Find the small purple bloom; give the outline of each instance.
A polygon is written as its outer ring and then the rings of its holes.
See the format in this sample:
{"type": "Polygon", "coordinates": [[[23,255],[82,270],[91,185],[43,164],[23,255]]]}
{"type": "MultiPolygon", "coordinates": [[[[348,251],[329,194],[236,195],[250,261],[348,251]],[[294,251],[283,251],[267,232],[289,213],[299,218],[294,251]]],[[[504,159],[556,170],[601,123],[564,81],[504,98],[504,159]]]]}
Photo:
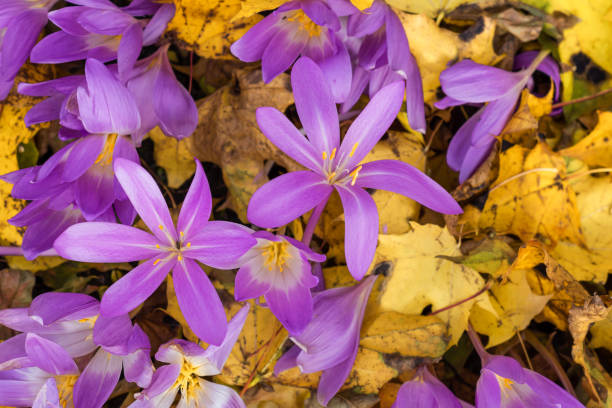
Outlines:
{"type": "Polygon", "coordinates": [[[239,258],[256,243],[248,228],[233,223],[221,221],[208,221],[212,207],[210,190],[201,164],[196,160],[196,174],[185,199],[175,227],[163,196],[153,178],[138,164],[124,159],[117,159],[114,166],[115,174],[123,190],[151,233],[130,226],[104,222],[88,222],[71,226],[58,237],[54,245],[58,253],[65,258],[85,262],[129,262],[139,260],[146,260],[110,287],[105,293],[101,302],[101,315],[107,317],[118,316],[129,312],[143,302],[157,289],[168,273],[172,270],[178,302],[186,320],[196,335],[208,343],[219,345],[225,336],[227,325],[225,313],[218,295],[209,279],[195,260],[216,268],[227,269],[233,268],[239,258]]]}
{"type": "Polygon", "coordinates": [[[127,86],[137,102],[142,122],[138,130],[131,135],[138,145],[145,134],[158,125],[166,135],[180,139],[191,135],[197,126],[198,120],[198,112],[194,101],[189,93],[176,78],[169,62],[167,53],[169,44],[158,49],[156,53],[145,59],[138,61],[127,79],[127,86]]]}
{"type": "Polygon", "coordinates": [[[329,87],[320,68],[310,59],[303,57],[294,66],[291,77],[296,107],[307,138],[279,111],[270,107],[259,108],[256,112],[258,125],[267,138],[284,152],[309,170],[288,173],[274,179],[256,191],[250,201],[247,214],[250,222],[265,228],[273,228],[285,225],[326,200],[334,189],[339,193],[345,213],[345,253],[349,271],[358,280],[364,276],[373,258],[376,246],[379,226],[377,209],[374,201],[364,188],[371,188],[392,191],[409,197],[437,211],[453,214],[460,213],[461,209],[454,199],[437,183],[409,164],[395,160],[383,160],[360,164],[364,158],[380,139],[394,120],[401,106],[404,92],[404,83],[394,82],[380,90],[351,125],[341,144],[337,110],[329,87]]]}
{"type": "Polygon", "coordinates": [[[482,368],[476,391],[476,408],[528,407],[565,408],[584,408],[584,406],[566,391],[556,384],[543,376],[531,370],[522,368],[517,361],[509,357],[488,355],[482,368]]]}
{"type": "Polygon", "coordinates": [[[319,0],[289,1],[263,19],[231,46],[231,52],[239,59],[246,62],[262,61],[263,80],[267,83],[275,77],[289,68],[300,55],[307,56],[319,64],[331,86],[335,102],[341,102],[348,96],[352,73],[350,57],[345,46],[335,33],[342,28],[339,18],[325,1],[319,0]]]}
{"type": "Polygon", "coordinates": [[[491,151],[497,136],[502,131],[512,114],[523,89],[530,84],[531,76],[536,69],[541,71],[553,78],[558,98],[559,80],[559,72],[555,62],[544,54],[530,52],[517,56],[516,68],[527,68],[518,72],[508,72],[501,69],[476,63],[470,60],[463,60],[442,72],[440,78],[442,89],[447,96],[435,104],[438,109],[469,103],[487,103],[463,124],[452,139],[447,154],[447,162],[450,168],[459,172],[459,181],[462,183],[470,177],[491,151]]]}
{"type": "Polygon", "coordinates": [[[249,305],[247,304],[238,311],[228,324],[227,333],[219,346],[210,345],[205,350],[197,344],[179,339],[171,341],[161,346],[156,354],[156,360],[170,364],[162,366],[155,371],[151,385],[141,393],[135,395],[136,401],[129,406],[133,408],[169,408],[180,390],[181,398],[177,406],[186,407],[245,408],[245,404],[240,397],[232,388],[206,380],[200,377],[217,375],[221,373],[223,366],[228,358],[248,315],[249,305]]]}
{"type": "Polygon", "coordinates": [[[314,309],[313,318],[300,335],[290,337],[296,345],[278,360],[274,369],[275,374],[296,366],[304,373],[311,373],[323,370],[318,387],[317,396],[319,403],[326,406],[330,399],[340,390],[351,370],[358,351],[360,332],[367,301],[377,276],[370,275],[354,286],[335,288],[316,293],[314,297],[314,309]]]}
{"type": "Polygon", "coordinates": [[[13,86],[13,82],[20,68],[26,61],[41,31],[47,22],[47,12],[58,0],[3,0],[0,9],[0,100],[5,99],[13,86]]]}
{"type": "Polygon", "coordinates": [[[425,367],[421,366],[417,370],[415,377],[411,380],[404,383],[401,387],[392,408],[467,408],[472,406],[458,399],[447,387],[428,371],[425,367]]]}
{"type": "Polygon", "coordinates": [[[310,289],[318,284],[318,279],[312,275],[310,261],[323,262],[326,257],[312,251],[303,244],[289,237],[274,235],[265,231],[259,231],[252,234],[258,242],[251,249],[244,254],[239,262],[241,266],[237,274],[235,284],[235,298],[239,301],[265,296],[266,302],[270,309],[292,335],[299,334],[312,318],[313,303],[310,289]]]}
{"type": "Polygon", "coordinates": [[[34,47],[30,57],[33,62],[40,63],[60,63],[90,58],[95,58],[103,62],[118,59],[119,78],[123,78],[133,66],[139,56],[142,46],[150,45],[154,43],[164,30],[167,23],[175,13],[175,6],[171,4],[163,4],[158,7],[153,18],[149,21],[133,18],[141,12],[147,13],[153,10],[149,7],[137,7],[122,9],[107,0],[94,1],[80,0],[70,1],[80,6],[66,7],[49,13],[49,19],[62,29],[47,36],[34,47]]]}
{"type": "Polygon", "coordinates": [[[391,83],[398,81],[405,81],[406,89],[407,117],[412,129],[424,133],[426,129],[422,83],[419,69],[415,59],[411,52],[405,31],[399,18],[391,8],[383,0],[376,0],[371,7],[361,12],[357,11],[348,17],[346,34],[349,38],[360,38],[360,46],[353,56],[357,63],[352,80],[350,94],[341,106],[341,112],[345,113],[355,104],[367,86],[369,86],[369,94],[372,98],[380,89],[391,83]]]}

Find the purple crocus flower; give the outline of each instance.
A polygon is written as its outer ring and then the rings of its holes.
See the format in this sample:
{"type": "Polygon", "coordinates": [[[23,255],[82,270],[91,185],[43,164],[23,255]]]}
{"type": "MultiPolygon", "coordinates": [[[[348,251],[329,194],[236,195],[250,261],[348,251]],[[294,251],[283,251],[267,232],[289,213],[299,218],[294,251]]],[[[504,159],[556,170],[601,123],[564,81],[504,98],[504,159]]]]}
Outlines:
{"type": "MultiPolygon", "coordinates": [[[[76,407],[100,408],[111,394],[119,379],[123,367],[125,378],[129,381],[144,387],[149,385],[153,374],[153,367],[149,356],[150,346],[148,339],[139,326],[132,326],[128,314],[108,319],[99,316],[99,302],[90,296],[74,293],[60,293],[48,292],[35,298],[29,308],[7,309],[0,311],[0,323],[23,333],[0,345],[0,369],[22,369],[30,367],[32,363],[47,372],[55,373],[31,356],[28,350],[28,342],[33,335],[48,350],[55,350],[47,359],[65,355],[70,358],[83,356],[95,351],[94,355],[78,378],[74,377],[70,382],[70,394],[76,407]]],[[[36,382],[32,382],[31,387],[41,386],[36,382]]]]}
{"type": "Polygon", "coordinates": [[[170,364],[159,367],[154,374],[152,384],[141,393],[135,395],[136,400],[129,408],[169,408],[175,400],[176,395],[180,391],[181,397],[178,407],[245,408],[245,404],[240,397],[232,388],[206,380],[200,377],[219,375],[237,339],[247,317],[249,307],[247,303],[243,308],[239,310],[229,323],[227,333],[219,346],[210,345],[205,349],[195,343],[179,339],[170,341],[161,346],[156,354],[156,360],[170,364]]]}
{"type": "Polygon", "coordinates": [[[452,392],[423,366],[419,367],[413,379],[404,383],[400,388],[392,408],[468,408],[473,406],[462,401],[455,397],[452,392]]]}
{"type": "Polygon", "coordinates": [[[110,287],[105,293],[101,302],[101,315],[107,317],[118,316],[129,312],[147,299],[157,289],[171,269],[179,305],[188,323],[196,335],[208,343],[219,345],[225,336],[227,325],[225,313],[219,297],[209,279],[196,260],[216,268],[229,269],[256,242],[248,229],[237,224],[220,221],[208,221],[212,207],[211,195],[206,177],[200,163],[196,160],[196,174],[185,199],[175,227],[161,192],[152,177],[139,165],[128,160],[117,159],[114,166],[115,174],[123,190],[151,233],[130,226],[104,222],[90,222],[73,225],[63,232],[55,242],[54,246],[58,253],[65,258],[85,262],[129,262],[139,260],[146,260],[110,287]]]}
{"type": "Polygon", "coordinates": [[[65,7],[49,13],[49,19],[55,24],[60,27],[61,31],[49,34],[32,49],[31,58],[32,62],[41,63],[60,63],[90,58],[95,58],[104,62],[117,58],[119,75],[122,79],[127,74],[137,60],[143,45],[152,45],[162,33],[175,11],[175,6],[171,4],[164,4],[159,7],[150,21],[133,18],[141,12],[149,12],[148,8],[135,8],[123,10],[108,0],[70,0],[79,6],[65,7]]]}
{"type": "Polygon", "coordinates": [[[297,365],[303,373],[311,373],[323,370],[318,387],[317,398],[320,404],[326,406],[329,401],[340,389],[351,371],[358,349],[363,318],[369,295],[376,280],[377,275],[370,275],[361,282],[353,286],[335,288],[316,293],[314,297],[314,311],[313,318],[300,335],[290,337],[296,345],[277,361],[274,370],[276,374],[297,365]]]}
{"type": "Polygon", "coordinates": [[[481,371],[481,375],[477,383],[476,396],[476,408],[529,407],[564,408],[584,408],[584,406],[566,391],[556,384],[543,376],[531,370],[522,368],[516,360],[505,356],[495,356],[487,354],[483,361],[484,365],[481,371]]]}
{"type": "Polygon", "coordinates": [[[339,18],[325,1],[319,0],[289,1],[267,16],[253,27],[229,48],[234,56],[246,62],[262,61],[263,82],[268,83],[275,77],[289,68],[300,55],[306,56],[317,62],[331,86],[335,102],[341,102],[349,95],[352,72],[350,57],[344,44],[335,33],[342,28],[339,18]]]}
{"type": "Polygon", "coordinates": [[[0,369],[0,405],[5,406],[30,406],[38,408],[49,407],[57,408],[73,406],[73,397],[72,392],[79,373],[78,367],[67,351],[57,344],[34,333],[20,335],[17,342],[11,339],[0,344],[0,367],[6,363],[5,359],[14,356],[19,356],[23,366],[18,368],[0,369]]]}
{"type": "Polygon", "coordinates": [[[13,82],[20,68],[26,61],[41,31],[47,22],[47,12],[58,0],[3,0],[0,10],[0,100],[5,99],[13,86],[13,82]]]}
{"type": "Polygon", "coordinates": [[[235,298],[239,301],[265,296],[266,302],[272,312],[292,334],[299,334],[312,318],[313,303],[310,289],[318,284],[318,279],[312,275],[310,261],[321,262],[325,261],[325,256],[315,253],[303,244],[289,237],[278,235],[274,235],[266,231],[258,231],[252,234],[256,239],[257,243],[241,257],[235,283],[235,298]]]}
{"type": "Polygon", "coordinates": [[[341,112],[345,113],[355,104],[368,85],[370,98],[387,85],[396,81],[405,81],[406,89],[407,117],[412,129],[424,133],[426,129],[422,83],[419,69],[415,59],[411,53],[408,40],[405,31],[399,18],[391,8],[382,0],[375,0],[371,7],[362,12],[358,11],[349,16],[346,31],[348,38],[359,38],[362,42],[354,58],[357,62],[352,80],[350,94],[341,106],[341,112]]]}
{"type": "Polygon", "coordinates": [[[169,62],[167,53],[169,44],[158,49],[156,53],[145,59],[138,61],[127,80],[127,86],[137,102],[142,122],[140,128],[131,135],[138,145],[143,136],[156,126],[160,127],[165,134],[180,139],[191,135],[197,126],[198,120],[198,112],[194,101],[189,93],[176,78],[169,62]]]}
{"type": "Polygon", "coordinates": [[[491,151],[495,141],[511,116],[523,89],[530,84],[532,73],[537,69],[551,76],[557,89],[559,85],[559,72],[553,60],[544,53],[532,53],[517,56],[517,67],[527,69],[517,72],[510,72],[494,67],[478,64],[470,60],[463,60],[442,72],[440,78],[442,88],[447,96],[435,104],[438,109],[469,103],[487,103],[464,123],[452,139],[447,154],[447,162],[450,168],[459,172],[459,181],[462,183],[470,177],[491,151]]]}
{"type": "Polygon", "coordinates": [[[454,214],[461,212],[461,208],[444,189],[417,169],[406,163],[394,160],[383,160],[360,164],[363,159],[385,133],[398,113],[403,100],[404,86],[403,82],[395,82],[380,90],[351,125],[341,144],[337,110],[329,87],[320,68],[310,59],[304,57],[296,62],[292,71],[291,78],[297,111],[308,139],[303,136],[284,115],[274,108],[266,107],[257,109],[256,114],[258,125],[267,138],[280,149],[309,170],[287,173],[270,181],[255,192],[249,203],[247,215],[250,222],[265,228],[272,228],[285,225],[318,205],[324,204],[334,189],[339,193],[345,213],[345,253],[349,271],[358,280],[364,276],[373,258],[376,246],[379,226],[377,209],[374,201],[364,188],[371,188],[392,191],[409,197],[437,211],[454,214]]]}

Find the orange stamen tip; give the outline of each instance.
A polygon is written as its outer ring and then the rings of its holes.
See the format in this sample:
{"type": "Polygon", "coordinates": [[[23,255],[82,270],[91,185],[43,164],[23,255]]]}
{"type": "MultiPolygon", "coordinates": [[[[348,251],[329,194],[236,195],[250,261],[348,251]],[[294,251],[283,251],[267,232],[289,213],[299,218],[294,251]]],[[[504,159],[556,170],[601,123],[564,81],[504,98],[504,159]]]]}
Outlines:
{"type": "Polygon", "coordinates": [[[336,154],[336,150],[338,149],[334,148],[333,149],[330,156],[330,160],[333,160],[336,154]]]}
{"type": "Polygon", "coordinates": [[[160,261],[160,259],[156,259],[153,264],[154,266],[158,264],[160,261]]]}
{"type": "Polygon", "coordinates": [[[158,227],[161,231],[162,230],[164,229],[163,225],[159,224],[158,227]]]}

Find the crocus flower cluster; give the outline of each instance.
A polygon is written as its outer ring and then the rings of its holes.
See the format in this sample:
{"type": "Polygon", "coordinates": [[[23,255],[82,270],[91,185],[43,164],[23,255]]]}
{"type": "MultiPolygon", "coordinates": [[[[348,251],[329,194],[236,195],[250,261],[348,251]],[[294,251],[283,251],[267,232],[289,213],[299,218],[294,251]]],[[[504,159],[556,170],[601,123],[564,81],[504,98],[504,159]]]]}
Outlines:
{"type": "Polygon", "coordinates": [[[442,72],[440,76],[440,82],[446,97],[435,104],[439,109],[469,103],[486,104],[473,115],[457,132],[450,143],[447,154],[447,162],[449,167],[459,172],[460,183],[468,179],[489,154],[498,135],[502,131],[514,110],[524,88],[533,86],[532,74],[538,70],[548,75],[553,81],[555,89],[555,100],[559,97],[560,81],[559,70],[555,62],[544,53],[539,54],[533,51],[517,55],[514,68],[523,70],[516,72],[510,72],[494,67],[478,64],[470,60],[463,60],[442,72]]]}
{"type": "Polygon", "coordinates": [[[304,0],[288,2],[270,14],[252,28],[240,39],[232,45],[231,50],[236,57],[246,62],[261,61],[264,82],[268,82],[279,74],[287,70],[300,55],[307,57],[314,61],[324,73],[330,87],[334,102],[342,104],[342,113],[346,113],[357,101],[367,86],[371,97],[391,82],[401,81],[405,83],[408,120],[412,128],[420,132],[425,132],[425,121],[422,84],[418,67],[411,53],[406,35],[398,16],[383,0],[376,0],[371,7],[361,12],[347,0],[304,0]]]}

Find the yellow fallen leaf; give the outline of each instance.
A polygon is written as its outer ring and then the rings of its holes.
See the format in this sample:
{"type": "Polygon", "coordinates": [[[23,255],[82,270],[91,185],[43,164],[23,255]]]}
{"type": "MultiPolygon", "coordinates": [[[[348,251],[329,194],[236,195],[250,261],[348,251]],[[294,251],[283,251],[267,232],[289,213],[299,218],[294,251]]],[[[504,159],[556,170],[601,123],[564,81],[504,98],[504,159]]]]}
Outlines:
{"type": "Polygon", "coordinates": [[[606,319],[594,323],[590,330],[591,335],[591,339],[589,343],[589,348],[596,348],[603,347],[612,352],[612,315],[610,312],[606,319]]]}
{"type": "Polygon", "coordinates": [[[174,0],[176,7],[176,12],[173,18],[169,23],[167,29],[169,36],[175,36],[185,45],[192,48],[199,56],[206,58],[219,58],[230,59],[234,58],[229,51],[230,45],[241,37],[252,26],[263,18],[259,15],[241,18],[235,18],[241,11],[241,0],[210,0],[206,1],[192,0],[174,0]]]}
{"type": "Polygon", "coordinates": [[[382,354],[364,347],[359,347],[353,368],[347,379],[342,389],[347,389],[354,388],[357,392],[365,394],[372,394],[377,393],[384,384],[398,375],[398,371],[386,364],[382,354]]]}
{"type": "Polygon", "coordinates": [[[373,1],[374,0],[351,0],[351,3],[360,10],[363,10],[370,7],[372,5],[373,1]]]}
{"type": "Polygon", "coordinates": [[[498,234],[515,234],[525,242],[537,238],[545,244],[553,246],[559,240],[566,239],[579,245],[584,245],[584,239],[580,230],[580,216],[577,209],[575,193],[565,179],[566,171],[565,162],[561,156],[553,152],[543,143],[538,143],[534,149],[530,150],[517,145],[500,154],[500,168],[498,178],[490,189],[488,197],[479,219],[480,228],[493,228],[498,234]]]}
{"type": "Polygon", "coordinates": [[[436,93],[439,86],[439,75],[449,64],[464,59],[469,58],[480,64],[492,65],[500,59],[493,49],[493,41],[496,24],[491,18],[484,16],[482,30],[472,38],[468,40],[461,39],[459,34],[447,29],[439,27],[433,20],[422,14],[409,14],[402,12],[398,12],[409,41],[411,51],[415,58],[419,67],[422,78],[425,102],[431,104],[437,100],[436,93]]]}
{"type": "Polygon", "coordinates": [[[582,247],[570,241],[560,241],[552,252],[552,256],[578,281],[591,281],[604,284],[608,280],[608,275],[612,270],[612,236],[610,232],[612,228],[612,219],[610,215],[612,207],[612,185],[609,177],[599,177],[583,176],[572,180],[570,185],[576,191],[577,199],[577,207],[580,214],[580,222],[585,241],[586,247],[582,247]]]}
{"type": "Polygon", "coordinates": [[[364,325],[361,334],[360,346],[388,354],[398,353],[403,356],[412,357],[430,357],[435,358],[440,356],[447,350],[446,333],[446,324],[435,316],[408,315],[392,311],[379,314],[372,319],[364,321],[364,325]]]}
{"type": "Polygon", "coordinates": [[[285,385],[277,383],[266,383],[264,387],[257,387],[254,393],[249,392],[242,397],[247,407],[248,408],[271,408],[294,407],[301,407],[305,406],[306,402],[312,393],[309,389],[305,388],[285,385]]]}
{"type": "Polygon", "coordinates": [[[154,156],[156,163],[166,171],[168,188],[178,188],[195,173],[196,166],[193,156],[189,150],[187,140],[184,139],[180,140],[164,135],[158,126],[148,133],[154,143],[154,156]]]}
{"type": "Polygon", "coordinates": [[[539,296],[533,293],[528,283],[526,275],[534,272],[529,270],[517,269],[512,268],[505,277],[505,281],[495,283],[490,290],[491,294],[490,299],[496,314],[481,308],[477,303],[470,316],[470,321],[477,332],[487,335],[488,339],[487,348],[500,344],[513,337],[517,332],[526,328],[534,317],[541,312],[551,296],[539,296]]]}
{"type": "Polygon", "coordinates": [[[432,19],[448,13],[462,4],[474,2],[472,0],[387,0],[388,4],[398,9],[415,14],[424,14],[432,19]]]}
{"type": "Polygon", "coordinates": [[[549,93],[542,98],[532,94],[528,89],[523,90],[518,108],[512,116],[502,131],[500,135],[504,140],[514,144],[520,144],[527,147],[531,147],[535,145],[538,140],[538,135],[539,119],[543,116],[551,112],[552,101],[555,89],[551,86],[549,93]]]}
{"type": "Polygon", "coordinates": [[[604,111],[598,113],[598,123],[591,133],[586,136],[573,146],[560,151],[560,154],[579,159],[586,163],[590,167],[612,167],[612,112],[604,111]]]}
{"type": "MultiPolygon", "coordinates": [[[[23,121],[25,115],[33,105],[42,99],[20,95],[13,90],[2,104],[0,112],[0,153],[0,174],[5,174],[19,169],[17,158],[17,148],[22,143],[27,143],[42,126],[38,125],[27,128],[23,121]]],[[[10,196],[12,185],[0,180],[0,195],[2,202],[0,209],[0,245],[21,245],[22,235],[16,227],[8,224],[7,220],[17,214],[25,205],[25,201],[15,199],[10,196]]],[[[39,82],[49,79],[50,66],[26,64],[21,70],[15,82],[39,82]]]]}
{"type": "MultiPolygon", "coordinates": [[[[428,305],[435,311],[471,297],[485,286],[484,279],[474,270],[464,265],[450,261],[446,258],[461,256],[457,243],[447,229],[432,224],[422,225],[411,222],[412,231],[404,234],[396,235],[379,235],[379,244],[376,253],[373,269],[383,263],[387,264],[384,280],[380,278],[373,290],[371,301],[375,304],[368,308],[367,315],[391,311],[407,314],[420,314],[428,305]]],[[[482,307],[494,313],[487,294],[483,294],[435,315],[446,325],[445,335],[449,347],[455,344],[467,326],[470,311],[475,303],[480,303],[482,307]]]]}
{"type": "Polygon", "coordinates": [[[514,257],[516,255],[514,251],[506,242],[496,239],[495,240],[485,239],[478,246],[462,259],[458,261],[465,265],[474,269],[479,272],[488,274],[495,277],[501,269],[506,270],[514,257]]]}
{"type": "Polygon", "coordinates": [[[251,16],[262,11],[272,10],[277,8],[288,1],[284,0],[242,0],[240,3],[240,10],[232,19],[232,21],[251,16]]]}

